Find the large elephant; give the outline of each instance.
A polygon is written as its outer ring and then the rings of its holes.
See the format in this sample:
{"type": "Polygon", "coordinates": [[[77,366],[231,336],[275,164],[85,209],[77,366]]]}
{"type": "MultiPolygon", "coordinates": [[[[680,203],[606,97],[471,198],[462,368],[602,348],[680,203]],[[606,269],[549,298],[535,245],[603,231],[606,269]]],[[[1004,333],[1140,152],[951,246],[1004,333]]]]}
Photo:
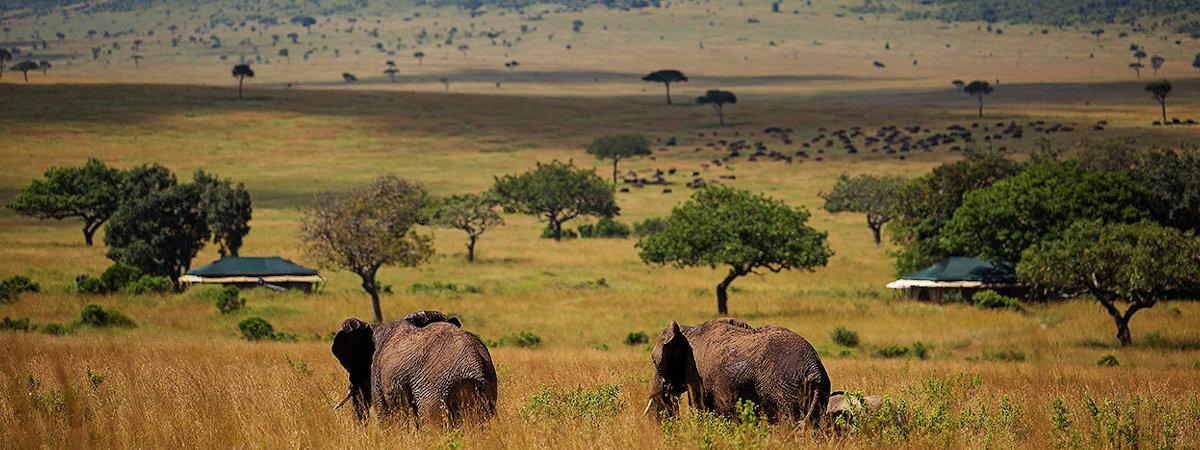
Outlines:
{"type": "Polygon", "coordinates": [[[652,355],[655,371],[646,412],[655,411],[659,417],[677,414],[680,398],[686,391],[691,407],[727,416],[734,416],[739,400],[751,400],[767,420],[773,423],[785,418],[806,422],[815,428],[820,426],[830,394],[830,381],[815,349],[802,337],[785,328],[773,326],[754,328],[742,321],[727,318],[709,321],[693,327],[682,327],[674,321],[660,333],[652,355]]]}
{"type": "Polygon", "coordinates": [[[479,338],[461,329],[459,319],[435,311],[419,311],[397,321],[373,327],[355,318],[344,320],[333,341],[332,352],[349,374],[349,392],[337,408],[351,400],[358,420],[365,421],[373,404],[379,420],[385,421],[399,414],[411,418],[417,427],[433,424],[461,425],[467,419],[486,421],[494,414],[497,395],[497,377],[490,354],[479,338]]]}

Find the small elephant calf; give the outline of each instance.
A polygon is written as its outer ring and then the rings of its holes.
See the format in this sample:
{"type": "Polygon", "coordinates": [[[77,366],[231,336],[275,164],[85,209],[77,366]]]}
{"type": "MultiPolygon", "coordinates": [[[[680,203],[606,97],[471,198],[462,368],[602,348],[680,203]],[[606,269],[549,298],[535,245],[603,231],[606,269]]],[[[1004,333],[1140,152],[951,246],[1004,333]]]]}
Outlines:
{"type": "Polygon", "coordinates": [[[875,412],[881,409],[883,405],[883,399],[879,396],[848,395],[843,391],[833,391],[830,395],[827,406],[826,413],[826,418],[835,430],[842,424],[852,424],[854,413],[863,411],[870,412],[875,412]]]}

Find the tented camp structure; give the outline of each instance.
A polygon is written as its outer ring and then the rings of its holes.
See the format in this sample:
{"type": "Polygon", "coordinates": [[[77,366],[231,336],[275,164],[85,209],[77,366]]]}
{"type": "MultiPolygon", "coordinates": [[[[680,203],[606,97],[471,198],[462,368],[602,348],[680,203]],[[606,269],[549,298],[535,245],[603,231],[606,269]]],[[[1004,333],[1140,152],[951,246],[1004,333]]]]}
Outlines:
{"type": "Polygon", "coordinates": [[[968,299],[976,292],[988,289],[996,290],[1007,295],[1016,295],[1018,289],[1015,272],[1010,265],[965,257],[950,257],[920,271],[908,274],[886,285],[887,288],[906,290],[914,299],[927,301],[940,302],[956,299],[968,299]]]}
{"type": "Polygon", "coordinates": [[[186,284],[222,284],[243,287],[263,286],[279,290],[286,289],[294,289],[311,292],[313,288],[324,281],[316,270],[304,267],[279,257],[224,257],[208,265],[188,271],[179,281],[186,284]]]}

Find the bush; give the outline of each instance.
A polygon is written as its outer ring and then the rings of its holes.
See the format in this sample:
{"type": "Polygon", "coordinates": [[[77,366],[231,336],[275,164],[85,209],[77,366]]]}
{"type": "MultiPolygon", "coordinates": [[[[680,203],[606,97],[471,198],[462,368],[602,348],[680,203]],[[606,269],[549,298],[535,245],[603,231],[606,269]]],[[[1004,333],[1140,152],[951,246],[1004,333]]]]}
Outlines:
{"type": "Polygon", "coordinates": [[[255,316],[246,319],[240,322],[238,327],[244,339],[252,341],[262,341],[266,340],[277,341],[296,341],[296,335],[282,332],[275,332],[274,327],[268,322],[260,317],[255,316]]]}
{"type": "Polygon", "coordinates": [[[107,293],[108,291],[107,287],[104,282],[97,278],[87,277],[89,278],[84,278],[77,283],[77,289],[79,293],[99,295],[107,293]]]}
{"type": "Polygon", "coordinates": [[[41,333],[49,335],[61,335],[72,334],[74,331],[74,327],[69,326],[65,326],[61,324],[57,323],[50,323],[41,327],[41,333]]]}
{"type": "Polygon", "coordinates": [[[172,290],[173,286],[170,280],[166,277],[146,275],[142,275],[140,278],[125,285],[124,290],[128,295],[140,295],[154,293],[162,294],[172,290]]]}
{"type": "Polygon", "coordinates": [[[637,345],[648,344],[650,340],[647,334],[641,331],[637,331],[628,333],[623,342],[627,345],[637,345]]]}
{"type": "Polygon", "coordinates": [[[410,290],[413,293],[428,293],[433,294],[445,292],[455,294],[462,293],[475,294],[482,293],[482,289],[473,285],[466,285],[460,286],[454,283],[446,282],[437,281],[430,283],[415,283],[411,285],[410,290]]]}
{"type": "Polygon", "coordinates": [[[1115,356],[1110,354],[1106,354],[1098,360],[1097,365],[1104,367],[1114,367],[1119,366],[1119,362],[1115,356]]]}
{"type": "Polygon", "coordinates": [[[30,319],[26,318],[22,319],[13,319],[7,316],[0,320],[0,330],[11,331],[16,331],[27,332],[36,330],[36,326],[31,323],[30,319]]]}
{"type": "Polygon", "coordinates": [[[227,286],[216,293],[215,305],[222,314],[229,314],[237,311],[241,309],[245,306],[245,299],[240,297],[240,291],[237,287],[231,286],[227,286]]]}
{"type": "Polygon", "coordinates": [[[578,227],[578,235],[582,238],[608,238],[621,239],[628,238],[631,234],[631,230],[629,226],[622,223],[606,217],[600,219],[596,224],[584,224],[578,227]]]}
{"type": "Polygon", "coordinates": [[[859,343],[859,337],[856,332],[850,330],[842,326],[837,326],[831,336],[833,342],[846,347],[856,347],[859,343]]]}
{"type": "Polygon", "coordinates": [[[640,237],[644,237],[656,234],[660,232],[666,228],[667,222],[664,218],[651,217],[639,222],[635,222],[633,226],[633,231],[636,236],[640,237]]]}
{"type": "Polygon", "coordinates": [[[1007,309],[1023,313],[1028,311],[1026,305],[1018,299],[1002,295],[993,290],[985,290],[975,294],[972,298],[976,307],[983,309],[1007,309]]]}
{"type": "MultiPolygon", "coordinates": [[[[548,224],[543,230],[540,237],[543,239],[554,239],[554,231],[548,224]]],[[[562,231],[562,239],[574,239],[579,237],[575,231],[565,228],[562,231]]]]}
{"type": "Polygon", "coordinates": [[[119,263],[115,263],[110,266],[99,276],[99,280],[103,285],[106,292],[117,292],[125,290],[127,285],[138,280],[143,277],[143,272],[137,268],[119,263]]]}
{"type": "Polygon", "coordinates": [[[488,341],[487,345],[491,347],[497,347],[514,346],[523,348],[527,348],[539,346],[542,342],[542,338],[530,331],[520,331],[520,332],[504,336],[494,341],[488,341]]]}
{"type": "Polygon", "coordinates": [[[16,275],[0,281],[0,304],[12,303],[20,294],[27,292],[40,292],[41,287],[26,276],[16,275]]]}
{"type": "Polygon", "coordinates": [[[909,348],[904,346],[892,345],[891,346],[883,347],[876,350],[874,355],[885,358],[896,358],[909,356],[909,348]]]}
{"type": "Polygon", "coordinates": [[[96,304],[89,304],[85,306],[80,315],[79,323],[83,325],[87,325],[95,327],[111,327],[109,326],[131,328],[137,326],[133,319],[114,309],[106,310],[96,304]]]}

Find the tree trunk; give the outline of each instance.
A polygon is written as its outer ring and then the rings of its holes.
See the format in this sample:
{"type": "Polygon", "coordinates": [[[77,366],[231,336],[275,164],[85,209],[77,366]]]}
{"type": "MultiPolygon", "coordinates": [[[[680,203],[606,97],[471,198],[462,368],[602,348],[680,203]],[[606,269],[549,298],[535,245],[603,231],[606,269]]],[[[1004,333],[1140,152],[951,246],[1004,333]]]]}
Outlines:
{"type": "Polygon", "coordinates": [[[978,98],[978,117],[982,118],[983,116],[983,97],[984,96],[980,95],[976,98],[978,98]]]}
{"type": "Polygon", "coordinates": [[[28,76],[28,72],[26,71],[23,72],[24,80],[26,82],[28,82],[29,81],[28,76]]]}
{"type": "Polygon", "coordinates": [[[82,231],[85,239],[85,244],[88,246],[93,246],[94,242],[94,235],[95,233],[103,222],[99,222],[85,221],[82,231]]]}
{"type": "Polygon", "coordinates": [[[664,82],[666,89],[666,95],[667,105],[672,105],[672,103],[670,91],[670,83],[669,82],[665,83],[664,82]]]}
{"type": "Polygon", "coordinates": [[[240,77],[239,78],[239,99],[243,99],[243,90],[244,78],[240,77]]]}
{"type": "Polygon", "coordinates": [[[475,262],[475,246],[477,237],[472,235],[469,238],[467,246],[467,262],[475,262]]]}
{"type": "Polygon", "coordinates": [[[869,225],[872,231],[873,235],[874,242],[877,246],[881,244],[881,225],[871,223],[869,225]]]}
{"type": "Polygon", "coordinates": [[[551,220],[551,224],[553,231],[554,240],[557,242],[561,241],[562,235],[562,226],[561,222],[551,220]]]}
{"type": "Polygon", "coordinates": [[[1165,98],[1160,100],[1160,103],[1162,115],[1162,121],[1163,125],[1167,125],[1167,118],[1165,102],[1165,98]]]}
{"type": "Polygon", "coordinates": [[[718,116],[719,122],[720,125],[724,126],[725,124],[724,116],[723,111],[723,106],[718,104],[715,107],[718,116]]]}
{"type": "Polygon", "coordinates": [[[383,319],[379,294],[379,288],[373,272],[369,274],[359,274],[362,279],[361,284],[365,291],[371,296],[374,319],[374,323],[379,324],[383,322],[383,319]]]}
{"type": "Polygon", "coordinates": [[[1117,328],[1117,332],[1116,336],[1122,347],[1126,347],[1132,344],[1132,341],[1127,319],[1121,318],[1115,318],[1117,328]]]}
{"type": "Polygon", "coordinates": [[[618,166],[619,158],[614,158],[613,161],[612,180],[614,193],[617,189],[618,181],[617,182],[618,176],[618,166]]]}
{"type": "Polygon", "coordinates": [[[728,300],[727,290],[730,284],[741,274],[736,270],[731,270],[727,276],[718,284],[716,288],[718,312],[721,316],[728,316],[727,300],[728,300]]]}

